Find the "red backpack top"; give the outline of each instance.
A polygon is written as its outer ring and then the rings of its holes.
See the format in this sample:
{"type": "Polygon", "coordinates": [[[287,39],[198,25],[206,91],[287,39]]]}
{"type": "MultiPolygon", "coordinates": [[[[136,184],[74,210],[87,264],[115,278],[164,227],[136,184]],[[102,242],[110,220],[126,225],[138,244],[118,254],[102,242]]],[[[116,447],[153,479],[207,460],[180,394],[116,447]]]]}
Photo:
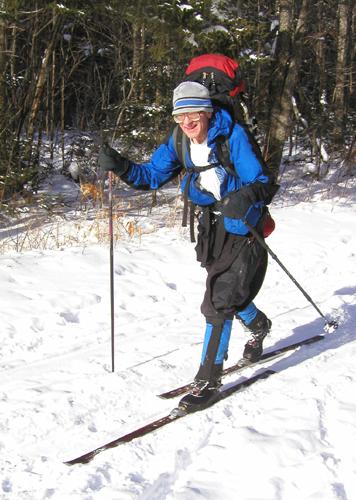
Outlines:
{"type": "Polygon", "coordinates": [[[212,97],[222,94],[233,97],[244,92],[245,88],[241,75],[238,62],[226,56],[218,54],[205,54],[196,57],[191,60],[185,72],[185,76],[184,80],[191,81],[195,81],[202,84],[208,88],[212,97]]]}

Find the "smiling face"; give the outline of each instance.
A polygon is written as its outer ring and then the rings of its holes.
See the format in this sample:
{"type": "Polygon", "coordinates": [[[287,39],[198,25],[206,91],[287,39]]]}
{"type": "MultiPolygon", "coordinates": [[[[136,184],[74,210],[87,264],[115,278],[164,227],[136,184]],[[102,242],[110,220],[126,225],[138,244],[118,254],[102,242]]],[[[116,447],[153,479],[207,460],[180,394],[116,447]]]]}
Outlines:
{"type": "MultiPolygon", "coordinates": [[[[209,121],[213,113],[207,112],[200,112],[199,120],[192,120],[189,113],[184,114],[184,120],[179,124],[182,130],[186,135],[194,143],[202,143],[207,138],[208,132],[209,121]]],[[[196,113],[192,113],[192,115],[196,115],[196,113]]]]}

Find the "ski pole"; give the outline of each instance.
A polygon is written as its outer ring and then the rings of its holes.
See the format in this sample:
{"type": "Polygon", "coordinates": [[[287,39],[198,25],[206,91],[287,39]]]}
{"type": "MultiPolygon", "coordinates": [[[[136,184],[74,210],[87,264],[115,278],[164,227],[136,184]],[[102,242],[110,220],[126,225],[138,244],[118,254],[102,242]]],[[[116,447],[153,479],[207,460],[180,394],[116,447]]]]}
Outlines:
{"type": "Polygon", "coordinates": [[[252,234],[262,247],[266,249],[271,256],[279,265],[287,275],[297,287],[325,321],[324,330],[328,331],[332,331],[338,328],[338,323],[334,320],[328,321],[327,319],[320,309],[315,303],[310,296],[297,281],[283,264],[277,256],[271,249],[253,226],[251,226],[244,218],[243,222],[252,234]]]}
{"type": "Polygon", "coordinates": [[[111,355],[112,373],[115,369],[115,359],[114,326],[114,263],[113,240],[113,207],[112,184],[112,173],[110,170],[109,175],[109,228],[110,250],[110,291],[111,313],[111,355]]]}

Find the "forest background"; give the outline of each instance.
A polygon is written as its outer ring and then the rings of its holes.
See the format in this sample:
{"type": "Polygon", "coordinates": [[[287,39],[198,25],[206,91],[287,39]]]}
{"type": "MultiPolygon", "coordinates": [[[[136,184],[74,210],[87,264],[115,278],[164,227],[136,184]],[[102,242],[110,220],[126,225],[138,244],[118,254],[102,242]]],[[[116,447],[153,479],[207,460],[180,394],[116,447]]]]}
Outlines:
{"type": "Polygon", "coordinates": [[[75,177],[94,180],[97,175],[97,154],[102,140],[119,141],[123,153],[141,162],[162,140],[170,129],[172,91],[179,82],[190,59],[205,52],[222,53],[239,61],[246,84],[248,101],[257,118],[259,138],[265,159],[275,172],[279,172],[282,155],[303,151],[305,161],[310,160],[316,166],[309,179],[319,179],[326,174],[331,162],[339,162],[344,176],[355,174],[356,73],[355,22],[356,8],[352,0],[137,0],[44,2],[39,0],[0,0],[0,208],[6,211],[16,193],[35,193],[41,181],[55,169],[53,159],[60,151],[61,173],[69,174],[74,156],[79,166],[75,177]]]}

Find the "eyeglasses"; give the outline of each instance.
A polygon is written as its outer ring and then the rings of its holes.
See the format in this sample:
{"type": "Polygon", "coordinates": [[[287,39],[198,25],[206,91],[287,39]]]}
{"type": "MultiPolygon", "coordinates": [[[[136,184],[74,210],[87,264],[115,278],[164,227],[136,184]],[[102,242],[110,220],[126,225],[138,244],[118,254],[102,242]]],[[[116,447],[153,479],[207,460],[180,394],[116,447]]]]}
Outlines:
{"type": "Polygon", "coordinates": [[[185,117],[188,117],[189,121],[196,122],[197,122],[200,120],[201,114],[203,112],[187,112],[189,113],[184,113],[176,115],[173,116],[174,121],[177,123],[183,123],[185,117]]]}

